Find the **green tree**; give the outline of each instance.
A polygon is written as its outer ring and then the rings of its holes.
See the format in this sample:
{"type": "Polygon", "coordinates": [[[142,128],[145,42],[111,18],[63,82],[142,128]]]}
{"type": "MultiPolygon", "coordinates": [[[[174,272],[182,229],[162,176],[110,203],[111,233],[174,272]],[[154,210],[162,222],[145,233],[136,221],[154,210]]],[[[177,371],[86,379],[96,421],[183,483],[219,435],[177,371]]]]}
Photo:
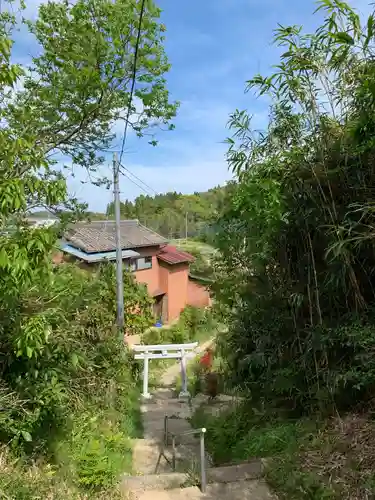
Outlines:
{"type": "Polygon", "coordinates": [[[366,351],[373,347],[375,293],[373,237],[375,224],[373,188],[375,176],[373,160],[374,100],[375,67],[373,62],[374,16],[370,16],[365,27],[361,27],[358,15],[346,3],[336,0],[321,0],[319,8],[327,13],[324,23],[313,34],[305,34],[300,26],[278,27],[275,42],[284,49],[275,74],[265,77],[257,75],[247,82],[247,88],[269,96],[271,101],[269,126],[264,133],[253,131],[248,111],[236,111],[229,122],[234,135],[228,141],[228,160],[239,182],[231,194],[219,223],[217,242],[220,252],[216,267],[219,278],[216,285],[216,296],[229,320],[229,334],[223,337],[223,349],[235,382],[251,389],[253,397],[300,412],[312,407],[330,412],[336,407],[345,408],[369,397],[374,366],[366,351]]]}
{"type": "Polygon", "coordinates": [[[164,75],[170,68],[162,46],[164,27],[159,21],[160,11],[151,0],[147,2],[140,27],[142,33],[135,74],[136,87],[134,100],[130,103],[130,92],[138,28],[140,20],[140,5],[127,0],[118,0],[114,2],[82,0],[73,4],[67,1],[49,3],[41,5],[37,21],[24,21],[41,48],[40,55],[34,58],[31,65],[25,68],[10,63],[12,43],[11,39],[16,23],[15,17],[4,11],[0,19],[0,61],[1,69],[0,90],[2,97],[0,105],[0,146],[3,153],[0,162],[0,222],[2,238],[0,267],[8,272],[1,279],[13,278],[15,285],[20,273],[26,275],[32,267],[42,270],[55,239],[53,230],[28,231],[23,220],[27,209],[44,206],[54,210],[64,219],[81,216],[85,206],[68,196],[65,178],[60,171],[55,169],[56,155],[69,157],[73,164],[94,171],[103,161],[102,150],[110,145],[114,137],[112,127],[115,122],[126,119],[130,110],[129,125],[139,136],[156,124],[168,124],[175,113],[177,105],[169,103],[164,75]],[[24,79],[24,88],[16,93],[12,88],[21,75],[24,79]]]}
{"type": "MultiPolygon", "coordinates": [[[[121,203],[121,215],[125,218],[137,218],[145,225],[158,232],[167,238],[185,238],[186,224],[187,228],[188,236],[199,238],[205,240],[210,238],[210,233],[214,232],[213,224],[224,207],[225,194],[234,187],[229,183],[228,185],[211,189],[206,192],[195,193],[191,195],[184,195],[180,193],[170,192],[163,194],[158,194],[153,197],[141,195],[132,202],[127,200],[121,203]]],[[[106,215],[110,217],[114,216],[114,206],[112,201],[107,207],[106,215]]]]}
{"type": "MultiPolygon", "coordinates": [[[[10,128],[23,138],[32,134],[36,145],[43,153],[46,158],[57,153],[68,156],[74,165],[80,165],[92,171],[103,162],[102,151],[110,146],[114,137],[112,127],[115,122],[127,120],[129,106],[130,117],[128,125],[140,137],[147,131],[151,134],[156,125],[167,125],[176,113],[177,103],[169,103],[169,96],[164,76],[170,67],[163,48],[163,34],[165,27],[159,21],[160,11],[151,0],[147,1],[141,24],[141,34],[136,66],[134,98],[130,104],[130,93],[137,39],[137,31],[140,20],[140,3],[129,0],[118,0],[111,2],[104,0],[81,0],[73,4],[65,0],[41,4],[37,21],[27,23],[30,31],[35,37],[41,48],[41,55],[34,58],[25,76],[24,88],[8,108],[6,115],[10,128]]],[[[22,167],[18,172],[23,173],[22,167]]]]}
{"type": "MultiPolygon", "coordinates": [[[[107,334],[114,335],[110,328],[114,318],[113,273],[96,282],[98,295],[94,298],[88,294],[89,289],[74,281],[79,273],[70,281],[71,288],[78,287],[75,306],[67,313],[71,290],[65,283],[58,283],[57,273],[51,272],[50,252],[55,247],[58,230],[51,228],[32,229],[28,226],[25,215],[30,208],[44,206],[57,211],[63,222],[81,215],[83,207],[68,195],[65,176],[55,167],[57,154],[68,156],[74,165],[93,170],[102,162],[101,150],[110,144],[112,137],[111,127],[119,119],[125,119],[130,105],[130,126],[141,137],[151,125],[169,123],[176,110],[176,105],[169,103],[163,75],[169,68],[162,46],[164,26],[158,21],[160,12],[151,1],[147,2],[141,26],[142,35],[136,72],[135,100],[130,104],[130,91],[137,31],[140,18],[140,4],[122,0],[113,2],[81,0],[73,4],[66,2],[50,2],[40,7],[38,20],[26,23],[40,45],[40,55],[34,58],[31,66],[25,69],[11,63],[12,36],[16,25],[15,17],[6,12],[0,13],[0,146],[2,153],[0,160],[0,302],[1,396],[9,402],[13,393],[19,404],[1,417],[0,439],[11,439],[29,442],[45,426],[58,426],[61,418],[66,417],[68,371],[77,367],[78,361],[74,352],[75,334],[70,329],[79,328],[80,320],[88,336],[87,349],[91,350],[93,365],[107,367],[114,351],[108,345],[99,350],[100,336],[94,339],[105,322],[107,334]],[[22,75],[24,79],[24,90],[15,91],[15,84],[22,75]],[[100,310],[90,308],[81,303],[92,300],[100,310]],[[45,303],[42,297],[44,290],[50,294],[45,303]],[[98,306],[106,303],[105,312],[98,306]],[[63,303],[65,293],[69,300],[63,303]]],[[[149,323],[150,305],[145,290],[140,290],[127,276],[125,293],[128,322],[136,333],[149,323]],[[140,311],[139,316],[133,313],[136,306],[140,311]]]]}

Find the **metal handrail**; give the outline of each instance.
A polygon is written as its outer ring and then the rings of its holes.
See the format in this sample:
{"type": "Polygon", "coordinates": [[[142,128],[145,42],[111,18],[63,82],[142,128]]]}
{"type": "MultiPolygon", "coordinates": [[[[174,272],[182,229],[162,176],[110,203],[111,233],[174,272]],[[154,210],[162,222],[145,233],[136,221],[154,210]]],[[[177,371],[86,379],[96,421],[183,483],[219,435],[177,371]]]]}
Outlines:
{"type": "Polygon", "coordinates": [[[166,415],[164,419],[164,446],[168,448],[168,437],[171,436],[172,440],[172,467],[174,472],[176,469],[176,438],[182,436],[193,435],[200,434],[200,463],[201,489],[202,493],[206,493],[207,482],[205,458],[205,438],[206,428],[194,429],[178,433],[172,433],[168,428],[168,423],[169,417],[166,415]]]}

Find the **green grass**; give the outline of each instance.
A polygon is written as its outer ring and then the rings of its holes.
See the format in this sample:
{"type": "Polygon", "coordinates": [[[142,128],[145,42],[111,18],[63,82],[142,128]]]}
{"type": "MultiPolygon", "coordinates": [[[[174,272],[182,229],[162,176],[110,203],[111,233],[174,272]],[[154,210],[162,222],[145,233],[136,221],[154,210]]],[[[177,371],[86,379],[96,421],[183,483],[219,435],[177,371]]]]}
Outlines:
{"type": "Polygon", "coordinates": [[[74,484],[82,491],[86,490],[92,492],[105,491],[109,494],[114,491],[121,475],[125,473],[132,474],[132,439],[141,437],[143,433],[139,401],[139,388],[134,384],[129,384],[123,394],[117,392],[113,397],[117,399],[110,407],[103,409],[93,406],[84,410],[73,417],[70,435],[64,440],[60,440],[55,443],[55,457],[57,457],[60,471],[66,481],[74,484]]]}
{"type": "Polygon", "coordinates": [[[176,239],[171,241],[171,243],[181,249],[191,253],[198,252],[204,255],[209,256],[214,254],[217,250],[213,247],[205,243],[194,240],[176,239]]]}
{"type": "Polygon", "coordinates": [[[0,498],[20,500],[64,500],[68,498],[75,500],[91,499],[96,500],[116,500],[122,498],[118,485],[121,474],[132,473],[132,438],[141,437],[143,433],[139,399],[139,387],[130,381],[127,385],[119,385],[112,394],[102,394],[97,396],[108,403],[102,406],[83,406],[81,412],[71,416],[71,425],[67,427],[65,436],[57,435],[51,444],[52,458],[40,457],[34,464],[30,458],[16,457],[12,450],[5,446],[0,449],[0,498]]]}
{"type": "Polygon", "coordinates": [[[65,470],[59,465],[52,464],[40,457],[37,462],[27,461],[21,458],[16,458],[11,450],[4,445],[0,450],[0,498],[7,500],[87,500],[117,500],[124,499],[117,484],[98,490],[92,489],[89,491],[82,488],[72,480],[72,471],[67,469],[65,470]]]}

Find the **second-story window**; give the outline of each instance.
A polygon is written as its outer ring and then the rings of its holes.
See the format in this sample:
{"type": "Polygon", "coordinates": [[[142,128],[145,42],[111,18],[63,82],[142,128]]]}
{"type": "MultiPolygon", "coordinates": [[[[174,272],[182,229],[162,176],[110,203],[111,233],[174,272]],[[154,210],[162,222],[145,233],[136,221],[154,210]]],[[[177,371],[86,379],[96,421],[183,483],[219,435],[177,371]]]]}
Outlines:
{"type": "Polygon", "coordinates": [[[151,269],[152,267],[152,257],[143,257],[136,259],[132,259],[130,262],[130,266],[129,266],[131,271],[137,271],[147,269],[151,269]]]}
{"type": "Polygon", "coordinates": [[[148,269],[152,268],[152,257],[145,257],[143,258],[138,258],[137,261],[137,270],[148,269]]]}

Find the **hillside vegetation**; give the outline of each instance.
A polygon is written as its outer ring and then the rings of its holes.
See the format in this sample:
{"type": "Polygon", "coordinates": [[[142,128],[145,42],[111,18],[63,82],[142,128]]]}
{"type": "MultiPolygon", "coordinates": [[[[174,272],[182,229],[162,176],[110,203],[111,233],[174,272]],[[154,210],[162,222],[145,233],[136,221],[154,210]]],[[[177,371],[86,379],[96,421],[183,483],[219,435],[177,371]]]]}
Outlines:
{"type": "Polygon", "coordinates": [[[375,497],[375,467],[372,459],[375,442],[373,419],[375,361],[375,217],[375,147],[374,143],[375,113],[374,17],[370,16],[362,27],[358,15],[346,3],[336,0],[320,0],[318,9],[325,13],[325,21],[313,34],[307,34],[298,26],[278,27],[274,41],[284,50],[272,76],[257,75],[247,82],[247,89],[270,97],[269,126],[263,134],[252,130],[250,115],[245,111],[236,111],[229,122],[234,135],[228,141],[228,160],[239,181],[218,224],[220,230],[216,242],[220,255],[215,264],[216,275],[215,297],[228,321],[228,332],[220,337],[220,353],[226,364],[225,378],[247,396],[248,401],[231,415],[210,424],[211,447],[221,461],[259,455],[270,456],[269,477],[282,499],[363,499],[375,497]]]}
{"type": "MultiPolygon", "coordinates": [[[[130,358],[113,327],[116,306],[114,269],[111,265],[104,267],[96,274],[83,271],[73,265],[62,265],[29,289],[19,289],[16,297],[3,296],[7,301],[6,322],[3,314],[1,326],[1,351],[6,362],[2,367],[0,402],[2,409],[0,420],[1,439],[20,457],[20,482],[27,498],[35,498],[32,493],[44,486],[46,493],[57,480],[65,481],[72,489],[106,489],[115,485],[121,472],[131,471],[131,451],[130,438],[139,434],[138,392],[130,358]],[[40,478],[34,484],[26,482],[27,472],[22,476],[22,467],[29,467],[35,458],[51,470],[51,475],[42,470],[40,478]]],[[[125,274],[125,301],[130,310],[136,303],[140,309],[140,315],[126,314],[127,325],[133,333],[139,333],[151,323],[150,302],[146,290],[135,284],[131,276],[125,274]]],[[[16,493],[18,486],[13,481],[13,476],[3,471],[0,481],[4,491],[16,493]]]]}
{"type": "Polygon", "coordinates": [[[217,256],[217,250],[212,246],[196,239],[177,239],[170,242],[180,249],[189,253],[194,256],[195,260],[190,265],[190,275],[210,280],[214,280],[214,268],[213,264],[215,256],[217,256]]]}
{"type": "MultiPolygon", "coordinates": [[[[126,219],[138,219],[143,224],[169,239],[191,237],[197,237],[201,240],[211,240],[213,230],[211,226],[223,209],[227,193],[232,189],[232,183],[222,187],[216,187],[205,192],[198,192],[187,195],[175,192],[150,196],[139,195],[133,202],[127,200],[121,203],[121,216],[126,219]]],[[[113,202],[107,206],[107,216],[113,216],[114,212],[113,202]]]]}

